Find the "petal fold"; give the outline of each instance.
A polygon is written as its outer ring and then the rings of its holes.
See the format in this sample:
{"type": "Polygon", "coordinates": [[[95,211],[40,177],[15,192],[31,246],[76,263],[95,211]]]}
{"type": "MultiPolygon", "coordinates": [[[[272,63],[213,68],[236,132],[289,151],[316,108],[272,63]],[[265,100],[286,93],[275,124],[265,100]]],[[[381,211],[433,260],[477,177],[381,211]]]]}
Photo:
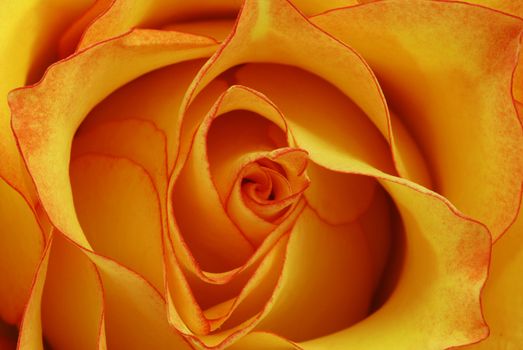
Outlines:
{"type": "Polygon", "coordinates": [[[25,304],[29,296],[31,281],[35,272],[45,244],[44,232],[37,219],[37,215],[33,210],[26,198],[0,176],[0,275],[2,279],[0,286],[0,319],[11,324],[16,324],[20,322],[25,304]]]}
{"type": "MultiPolygon", "coordinates": [[[[514,220],[523,178],[523,134],[512,97],[512,77],[519,49],[523,20],[486,8],[458,2],[420,1],[402,2],[387,1],[373,2],[364,5],[329,11],[312,19],[314,23],[357,50],[375,71],[390,107],[413,137],[425,159],[436,191],[451,200],[462,212],[487,224],[496,240],[514,220]]],[[[402,137],[395,128],[392,120],[392,128],[395,138],[402,137]]],[[[397,153],[402,151],[399,144],[394,147],[397,153]]]]}
{"type": "Polygon", "coordinates": [[[208,55],[212,50],[215,41],[205,38],[171,32],[165,32],[150,30],[135,30],[128,34],[100,44],[71,57],[50,69],[40,84],[10,93],[10,105],[12,112],[12,124],[25,161],[38,190],[39,197],[52,223],[62,232],[84,246],[89,247],[74,213],[71,189],[68,183],[68,168],[71,144],[75,131],[90,110],[114,90],[133,79],[152,70],[174,63],[208,55]],[[84,93],[81,99],[77,95],[79,90],[84,93]]]}
{"type": "Polygon", "coordinates": [[[518,218],[508,231],[493,247],[491,267],[488,279],[483,292],[482,301],[486,320],[490,328],[490,337],[476,345],[463,348],[473,350],[502,349],[517,349],[523,342],[523,333],[520,328],[523,321],[523,282],[520,277],[523,272],[523,212],[520,207],[518,218]]]}
{"type": "Polygon", "coordinates": [[[163,289],[162,234],[162,216],[159,196],[151,177],[141,166],[127,159],[100,155],[87,154],[72,161],[71,168],[71,182],[76,211],[83,230],[89,243],[97,253],[110,257],[141,274],[158,289],[163,289]]]}

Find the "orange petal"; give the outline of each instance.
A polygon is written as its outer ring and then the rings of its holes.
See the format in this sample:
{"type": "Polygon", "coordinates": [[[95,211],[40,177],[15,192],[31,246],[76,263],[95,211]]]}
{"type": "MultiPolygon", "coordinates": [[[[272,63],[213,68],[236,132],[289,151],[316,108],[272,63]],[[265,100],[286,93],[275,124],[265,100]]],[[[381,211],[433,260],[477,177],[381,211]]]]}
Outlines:
{"type": "Polygon", "coordinates": [[[522,17],[523,13],[523,3],[516,1],[492,0],[466,0],[465,2],[467,3],[479,5],[487,7],[518,16],[522,17]]]}
{"type": "MultiPolygon", "coordinates": [[[[89,114],[82,123],[80,129],[98,128],[98,124],[102,124],[108,121],[116,121],[136,118],[147,121],[153,124],[164,133],[167,140],[167,153],[169,169],[171,169],[178,151],[180,124],[172,118],[178,111],[182,99],[187,88],[197,72],[203,64],[203,60],[193,60],[171,65],[141,76],[115,91],[98,104],[89,114]]],[[[215,79],[202,93],[191,107],[188,113],[196,115],[201,119],[205,115],[216,99],[228,87],[222,79],[215,79]]]]}
{"type": "Polygon", "coordinates": [[[29,182],[26,170],[23,165],[10,126],[10,112],[4,99],[10,90],[17,88],[36,81],[40,78],[43,72],[52,62],[57,60],[57,43],[61,32],[88,7],[92,0],[69,1],[65,0],[54,0],[48,1],[31,0],[20,2],[3,2],[0,14],[0,74],[2,78],[0,82],[0,95],[2,99],[0,106],[0,148],[2,152],[2,160],[0,164],[0,175],[8,178],[13,185],[31,198],[32,202],[36,199],[29,182]]]}
{"type": "Polygon", "coordinates": [[[318,157],[311,145],[321,143],[321,147],[329,149],[327,158],[321,160],[325,163],[334,164],[346,158],[363,161],[388,172],[394,172],[387,143],[380,133],[363,112],[341,91],[327,81],[305,71],[288,66],[261,64],[248,64],[239,68],[235,75],[238,82],[263,93],[275,103],[285,116],[297,145],[309,151],[311,160],[318,161],[318,157]]]}
{"type": "Polygon", "coordinates": [[[205,310],[205,315],[211,322],[211,330],[216,330],[220,328],[226,329],[259,314],[271,296],[274,289],[279,280],[284,260],[285,250],[289,236],[282,236],[267,254],[247,282],[238,295],[224,302],[205,310]]]}
{"type": "Polygon", "coordinates": [[[476,350],[505,349],[516,349],[523,344],[523,334],[521,330],[521,324],[523,324],[523,282],[521,278],[523,271],[523,211],[521,207],[518,218],[508,231],[493,247],[491,267],[488,279],[484,289],[482,301],[486,320],[490,328],[490,337],[476,345],[465,347],[465,349],[476,350]]]}
{"type": "Polygon", "coordinates": [[[411,2],[375,2],[360,6],[331,11],[313,18],[313,22],[360,52],[376,73],[391,107],[414,137],[428,163],[436,191],[448,198],[462,211],[486,223],[496,239],[507,228],[515,216],[523,175],[523,133],[516,114],[511,94],[513,73],[523,21],[488,9],[456,2],[415,1],[411,2]]]}
{"type": "Polygon", "coordinates": [[[20,327],[17,350],[43,350],[43,346],[41,314],[42,297],[48,266],[51,247],[53,240],[53,235],[51,235],[48,240],[37,268],[31,287],[30,295],[26,305],[20,327]]]}
{"type": "Polygon", "coordinates": [[[334,226],[324,223],[311,209],[305,209],[292,229],[285,263],[280,284],[269,312],[256,328],[278,333],[298,341],[313,338],[345,328],[365,317],[369,311],[377,278],[374,274],[372,260],[364,233],[357,223],[352,223],[334,226]]]}
{"type": "Polygon", "coordinates": [[[268,2],[247,0],[244,5],[234,31],[221,48],[206,64],[195,79],[187,94],[182,111],[187,107],[201,89],[221,73],[234,66],[250,62],[267,62],[292,65],[311,72],[328,81],[352,99],[356,103],[345,107],[362,117],[360,109],[366,113],[384,137],[389,138],[389,119],[384,99],[373,75],[369,68],[354,51],[313,25],[286,0],[280,0],[268,2]]]}
{"type": "MultiPolygon", "coordinates": [[[[516,1],[492,0],[468,0],[465,2],[469,3],[484,6],[523,18],[523,3],[516,1]]],[[[519,57],[516,69],[515,69],[513,77],[513,90],[514,98],[518,101],[523,101],[523,55],[520,54],[519,57]]]]}
{"type": "Polygon", "coordinates": [[[166,236],[164,246],[164,259],[167,289],[166,298],[168,318],[169,322],[180,332],[185,335],[206,334],[210,331],[210,325],[208,321],[205,317],[202,309],[195,297],[192,289],[182,267],[177,258],[170,241],[166,236]]]}
{"type": "Polygon", "coordinates": [[[33,211],[26,198],[7,183],[4,179],[0,176],[0,228],[1,232],[0,237],[0,275],[2,279],[0,286],[0,318],[8,323],[17,324],[21,318],[24,306],[29,296],[31,282],[45,244],[42,230],[33,211]]]}
{"type": "Polygon", "coordinates": [[[323,220],[331,224],[336,225],[352,222],[365,212],[371,203],[376,190],[376,181],[372,178],[359,175],[346,174],[332,171],[322,167],[311,161],[307,169],[307,173],[311,181],[310,185],[305,194],[308,203],[323,220]]]}
{"type": "Polygon", "coordinates": [[[210,170],[218,192],[223,202],[235,181],[234,175],[244,163],[245,157],[254,157],[254,154],[267,152],[275,148],[288,146],[289,135],[284,117],[274,104],[264,96],[245,86],[234,85],[224,92],[217,101],[207,123],[202,124],[202,132],[207,133],[207,148],[210,170]],[[215,121],[218,117],[226,115],[226,118],[221,118],[215,121]],[[234,139],[230,136],[235,133],[234,139]]]}
{"type": "Polygon", "coordinates": [[[203,269],[212,272],[221,272],[235,268],[244,263],[253,252],[253,247],[243,234],[229,218],[216,190],[215,186],[210,176],[209,165],[206,159],[205,129],[200,128],[195,138],[186,163],[175,183],[171,194],[173,209],[173,214],[180,231],[192,254],[203,269]]]}
{"type": "MultiPolygon", "coordinates": [[[[203,182],[210,188],[211,193],[217,192],[223,199],[234,182],[235,177],[231,176],[230,169],[236,169],[234,165],[246,150],[240,147],[228,147],[224,151],[224,144],[235,145],[222,142],[221,136],[216,138],[216,144],[212,146],[212,136],[208,140],[211,144],[205,147],[205,137],[214,117],[209,116],[208,121],[201,125],[199,135],[194,142],[198,145],[198,149],[202,152],[209,148],[210,169],[205,169],[203,173],[198,173],[194,176],[187,177],[187,180],[194,181],[193,188],[200,189],[203,182]],[[212,174],[213,182],[209,180],[209,170],[212,174]],[[201,182],[195,180],[201,177],[201,182]],[[206,172],[208,176],[203,176],[206,172]]],[[[239,86],[233,86],[222,95],[215,105],[211,114],[216,116],[239,110],[247,110],[267,119],[265,125],[269,126],[273,123],[277,125],[274,130],[263,138],[265,145],[261,149],[271,149],[275,145],[267,138],[273,138],[278,128],[286,130],[286,126],[281,114],[272,103],[263,96],[247,88],[239,86]]],[[[177,168],[171,178],[170,190],[171,196],[176,186],[180,191],[175,192],[177,197],[188,191],[187,195],[194,195],[190,192],[191,186],[180,186],[177,178],[179,171],[187,156],[187,152],[193,141],[190,130],[196,128],[201,122],[202,116],[198,122],[196,114],[185,114],[185,118],[180,120],[184,126],[191,125],[185,128],[186,132],[182,136],[177,168]]],[[[207,272],[202,273],[199,266],[195,265],[195,261],[184,242],[175,223],[171,220],[171,229],[174,233],[173,242],[181,263],[204,279],[209,278],[204,276],[207,272]]],[[[200,230],[197,235],[201,236],[208,233],[208,225],[204,230],[200,230]]],[[[247,139],[246,144],[253,143],[250,147],[259,148],[259,143],[252,142],[247,139]]],[[[224,253],[223,244],[211,249],[218,249],[224,253]]],[[[218,206],[219,198],[214,198],[214,209],[218,206]]],[[[177,210],[184,210],[185,205],[179,205],[177,210]]],[[[201,161],[194,163],[201,166],[201,161]]],[[[212,216],[217,213],[213,209],[212,216]]],[[[181,215],[181,219],[189,217],[181,215]]],[[[226,215],[222,212],[221,219],[226,215]]],[[[207,206],[213,203],[205,202],[207,206]]],[[[264,120],[260,116],[257,120],[264,120]]],[[[232,275],[237,273],[231,270],[232,275]]],[[[183,172],[187,174],[187,168],[183,172]]],[[[228,239],[234,238],[229,235],[228,239]]],[[[174,202],[169,202],[172,206],[174,202]]],[[[230,114],[229,118],[234,117],[230,114]]],[[[209,192],[205,192],[207,196],[209,192]]]]}
{"type": "Polygon", "coordinates": [[[289,148],[280,148],[254,157],[248,157],[240,169],[233,169],[230,174],[238,173],[233,178],[235,182],[227,197],[226,202],[228,214],[238,225],[253,244],[258,247],[271,231],[290,225],[289,217],[299,204],[300,197],[309,185],[309,180],[305,172],[307,164],[307,153],[301,149],[289,148]],[[284,168],[285,176],[269,168],[264,168],[258,163],[263,162],[269,165],[278,166],[284,168]],[[279,181],[287,193],[280,198],[275,190],[275,180],[279,181]],[[270,186],[261,198],[258,188],[265,182],[269,182],[270,186]],[[244,183],[244,179],[254,177],[262,177],[258,183],[244,183]],[[264,199],[271,193],[275,195],[274,199],[264,199]],[[276,175],[271,181],[269,173],[274,173],[276,175]]]}
{"type": "Polygon", "coordinates": [[[60,235],[56,233],[51,235],[44,251],[34,278],[30,297],[28,301],[20,327],[20,331],[17,348],[21,350],[33,350],[44,349],[44,342],[54,348],[70,348],[89,349],[98,348],[100,330],[103,315],[102,292],[99,278],[93,265],[77,247],[72,245],[60,235]]]}
{"type": "Polygon", "coordinates": [[[60,349],[94,349],[98,347],[99,335],[103,317],[103,295],[101,282],[98,273],[90,260],[76,246],[72,245],[61,236],[55,236],[51,250],[45,284],[41,302],[42,324],[43,332],[46,343],[53,348],[60,349]]]}
{"type": "MultiPolygon", "coordinates": [[[[104,6],[106,9],[84,32],[80,43],[77,50],[79,50],[106,39],[121,35],[136,27],[149,28],[158,27],[177,20],[180,21],[191,19],[215,17],[221,16],[227,18],[235,15],[241,5],[241,0],[203,0],[196,2],[188,2],[181,0],[140,0],[136,1],[126,0],[115,0],[108,7],[106,1],[104,6]]],[[[87,23],[84,19],[74,30],[76,33],[82,30],[87,23]]],[[[101,13],[100,9],[93,8],[93,13],[101,13]]]]}
{"type": "Polygon", "coordinates": [[[131,160],[137,163],[144,168],[151,177],[161,197],[165,197],[167,182],[167,152],[166,137],[164,133],[156,127],[157,126],[148,120],[136,119],[125,119],[117,121],[111,121],[95,124],[88,131],[81,127],[74,138],[71,153],[71,158],[74,159],[86,154],[94,153],[126,158],[131,160]]]}
{"type": "Polygon", "coordinates": [[[145,280],[132,271],[127,269],[115,262],[92,252],[84,249],[85,253],[97,266],[100,272],[104,288],[105,304],[105,322],[107,345],[107,349],[192,349],[168,322],[165,311],[165,302],[157,290],[145,280]]]}
{"type": "Polygon", "coordinates": [[[71,190],[68,184],[68,167],[71,144],[75,131],[90,110],[110,93],[127,82],[147,72],[169,64],[207,55],[213,50],[213,42],[209,39],[172,32],[163,32],[151,30],[136,30],[126,35],[100,44],[73,56],[50,69],[41,83],[32,87],[13,92],[10,96],[10,103],[12,111],[13,125],[22,153],[38,190],[39,195],[50,219],[59,230],[84,246],[89,247],[75,215],[71,190]],[[82,91],[83,95],[78,99],[78,91],[82,91]]]}
{"type": "Polygon", "coordinates": [[[257,331],[253,331],[245,336],[229,348],[231,350],[262,350],[267,349],[290,350],[302,350],[298,345],[288,340],[273,333],[269,332],[257,331]]]}
{"type": "Polygon", "coordinates": [[[148,173],[139,165],[127,159],[114,157],[89,154],[73,160],[71,166],[71,182],[77,215],[87,239],[97,253],[110,257],[141,274],[158,289],[163,288],[162,237],[162,216],[159,196],[148,173]]]}
{"type": "Polygon", "coordinates": [[[272,292],[275,286],[279,281],[281,273],[281,267],[284,260],[285,250],[289,236],[282,236],[279,240],[269,252],[254,274],[249,279],[247,283],[238,295],[224,302],[206,310],[205,313],[211,327],[215,332],[203,335],[195,336],[188,336],[188,340],[198,348],[209,349],[224,349],[250,331],[261,319],[267,311],[272,298],[272,292]]]}
{"type": "Polygon", "coordinates": [[[234,25],[234,20],[230,19],[218,19],[214,20],[209,20],[193,21],[181,22],[167,25],[161,29],[170,30],[210,37],[214,39],[219,42],[223,42],[225,38],[229,35],[234,25]]]}
{"type": "Polygon", "coordinates": [[[355,0],[332,0],[328,1],[320,0],[291,0],[292,3],[302,12],[307,15],[312,15],[320,13],[332,9],[342,7],[357,5],[359,1],[355,0]]]}
{"type": "Polygon", "coordinates": [[[482,316],[479,299],[480,291],[485,280],[489,260],[490,242],[488,232],[485,227],[462,216],[443,198],[414,184],[393,177],[384,177],[380,181],[390,194],[399,210],[405,232],[406,242],[404,262],[396,287],[383,306],[366,319],[347,329],[334,334],[298,344],[304,349],[345,349],[353,347],[368,349],[396,348],[401,349],[413,348],[438,349],[470,343],[484,338],[488,332],[482,316]]]}

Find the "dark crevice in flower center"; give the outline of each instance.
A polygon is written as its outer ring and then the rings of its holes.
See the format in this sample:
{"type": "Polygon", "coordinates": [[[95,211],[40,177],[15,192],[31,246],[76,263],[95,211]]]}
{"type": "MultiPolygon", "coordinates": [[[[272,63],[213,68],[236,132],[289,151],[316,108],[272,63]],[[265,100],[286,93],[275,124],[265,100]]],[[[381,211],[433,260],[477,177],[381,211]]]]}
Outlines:
{"type": "MultiPolygon", "coordinates": [[[[308,185],[308,180],[305,174],[297,165],[301,166],[301,162],[292,162],[285,159],[286,155],[280,155],[281,159],[265,157],[257,160],[249,164],[244,168],[241,177],[241,192],[244,203],[254,213],[261,218],[268,221],[273,222],[284,216],[287,212],[297,201],[302,193],[308,185]]],[[[285,150],[288,154],[287,157],[297,151],[289,148],[285,150]]]]}
{"type": "Polygon", "coordinates": [[[398,210],[392,202],[392,199],[388,198],[390,205],[391,214],[390,237],[390,245],[388,257],[386,261],[385,267],[382,272],[380,282],[375,290],[372,302],[369,311],[369,315],[381,308],[390,297],[394,291],[396,287],[404,265],[406,244],[405,230],[404,225],[398,210]]]}

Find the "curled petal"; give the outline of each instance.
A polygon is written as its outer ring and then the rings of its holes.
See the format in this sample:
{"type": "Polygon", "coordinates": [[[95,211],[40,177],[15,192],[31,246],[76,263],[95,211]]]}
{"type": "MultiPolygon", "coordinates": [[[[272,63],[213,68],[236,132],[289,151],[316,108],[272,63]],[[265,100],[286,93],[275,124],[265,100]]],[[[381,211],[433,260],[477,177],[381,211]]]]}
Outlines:
{"type": "Polygon", "coordinates": [[[98,274],[94,266],[76,246],[72,245],[59,234],[52,233],[47,243],[34,278],[30,297],[28,301],[20,327],[20,332],[17,349],[23,350],[44,349],[44,343],[54,347],[89,349],[99,348],[99,336],[102,331],[103,317],[103,292],[98,274]],[[64,333],[64,324],[71,328],[64,333]]]}
{"type": "Polygon", "coordinates": [[[384,137],[389,140],[389,118],[387,108],[380,89],[372,72],[357,53],[315,26],[310,23],[292,4],[285,0],[279,0],[271,2],[248,0],[244,4],[234,31],[218,51],[206,64],[198,74],[189,90],[182,106],[182,112],[205,86],[221,73],[234,66],[249,62],[267,62],[292,65],[311,72],[327,80],[352,99],[357,107],[366,113],[384,137]],[[314,50],[309,50],[314,42],[314,50]]]}
{"type": "MultiPolygon", "coordinates": [[[[113,0],[110,4],[106,1],[101,2],[105,4],[99,6],[100,8],[92,7],[92,13],[102,13],[85,31],[82,35],[81,41],[78,47],[78,51],[96,43],[110,38],[119,36],[127,32],[136,27],[153,27],[168,23],[176,20],[180,21],[197,18],[203,18],[220,15],[224,17],[230,17],[235,15],[241,5],[241,0],[228,0],[224,1],[208,0],[204,0],[193,3],[182,0],[132,0],[113,0]]],[[[87,21],[84,18],[73,31],[77,33],[83,31],[87,21]]]]}
{"type": "Polygon", "coordinates": [[[358,0],[333,0],[329,1],[317,0],[291,0],[292,4],[293,4],[302,12],[306,15],[312,15],[316,14],[332,9],[336,8],[349,6],[358,4],[358,0]]]}
{"type": "Polygon", "coordinates": [[[53,348],[98,349],[100,332],[104,332],[103,325],[104,309],[103,291],[99,275],[91,261],[78,249],[69,243],[62,236],[56,236],[53,240],[41,303],[42,326],[45,342],[53,348]]]}
{"type": "MultiPolygon", "coordinates": [[[[358,6],[330,11],[316,17],[312,21],[336,37],[358,50],[376,72],[390,106],[414,138],[426,160],[435,190],[449,199],[463,212],[486,223],[496,240],[514,219],[523,178],[523,134],[512,97],[512,76],[517,59],[523,20],[487,8],[455,2],[419,1],[399,2],[381,1],[358,6]]],[[[392,130],[395,138],[403,137],[394,126],[392,120],[392,130]]],[[[397,153],[403,152],[399,143],[393,146],[397,153]]],[[[408,160],[405,156],[396,159],[408,160]]]]}
{"type": "Polygon", "coordinates": [[[160,67],[189,59],[208,55],[212,50],[214,40],[171,32],[160,32],[152,30],[136,30],[131,33],[100,44],[73,56],[50,69],[40,84],[10,93],[10,104],[12,112],[12,124],[25,161],[38,190],[41,201],[51,221],[59,230],[84,246],[89,246],[76,218],[71,191],[68,181],[68,168],[71,144],[74,133],[89,111],[112,91],[138,76],[160,67]],[[77,98],[78,91],[83,91],[85,98],[77,98]]]}
{"type": "MultiPolygon", "coordinates": [[[[168,161],[168,169],[172,168],[178,152],[181,124],[172,117],[177,113],[185,92],[193,78],[203,64],[203,60],[191,60],[167,66],[143,75],[116,90],[97,105],[93,109],[80,125],[80,132],[84,129],[106,129],[100,125],[110,121],[114,122],[131,119],[138,119],[146,121],[153,125],[166,135],[166,149],[168,161]]],[[[219,96],[228,87],[222,79],[216,79],[200,94],[189,109],[187,119],[197,118],[201,119],[219,96]]],[[[140,147],[141,141],[130,138],[123,143],[143,148],[141,152],[145,153],[147,147],[140,147]]],[[[188,128],[193,132],[192,126],[182,125],[188,128]]],[[[193,124],[189,122],[185,124],[193,124]]]]}
{"type": "Polygon", "coordinates": [[[141,166],[127,159],[100,155],[88,154],[74,160],[71,165],[71,181],[76,211],[86,237],[96,252],[112,258],[140,273],[158,289],[163,287],[162,242],[162,216],[159,196],[151,177],[141,166]]]}
{"type": "Polygon", "coordinates": [[[52,234],[47,242],[33,280],[29,296],[20,325],[20,332],[17,345],[17,350],[43,350],[41,311],[42,297],[49,261],[50,252],[53,239],[53,235],[52,234]]]}
{"type": "Polygon", "coordinates": [[[273,349],[284,350],[303,350],[297,344],[287,339],[270,332],[257,331],[253,331],[245,336],[240,340],[234,344],[229,348],[232,350],[261,350],[269,348],[273,349]]]}
{"type": "Polygon", "coordinates": [[[24,306],[29,295],[31,282],[45,245],[43,228],[39,226],[36,215],[27,201],[24,197],[0,177],[0,275],[2,279],[0,286],[0,318],[8,323],[15,324],[20,322],[24,306]]]}
{"type": "Polygon", "coordinates": [[[151,177],[159,194],[165,194],[167,183],[167,152],[166,137],[164,133],[156,127],[156,125],[149,121],[140,119],[126,119],[119,121],[111,121],[98,124],[90,130],[83,130],[75,136],[72,147],[71,154],[71,158],[75,159],[83,155],[93,153],[125,158],[129,159],[143,167],[151,177]]]}
{"type": "Polygon", "coordinates": [[[374,289],[378,278],[374,275],[373,264],[365,234],[357,222],[335,226],[324,223],[312,210],[306,208],[292,229],[281,281],[275,292],[274,300],[267,315],[256,328],[282,334],[296,341],[314,338],[349,326],[365,317],[369,311],[374,289]]]}
{"type": "Polygon", "coordinates": [[[523,218],[521,207],[517,220],[504,236],[493,246],[491,267],[488,279],[484,289],[482,301],[486,320],[490,328],[490,334],[488,338],[478,344],[463,348],[473,350],[504,349],[518,348],[523,342],[523,334],[520,326],[523,321],[523,281],[521,277],[523,270],[523,218]]]}
{"type": "Polygon", "coordinates": [[[30,181],[22,162],[10,126],[10,112],[4,99],[9,91],[39,80],[44,70],[53,62],[57,60],[57,44],[61,33],[90,5],[91,0],[68,1],[62,0],[43,1],[39,0],[31,0],[20,2],[3,2],[0,14],[0,77],[0,95],[2,99],[0,106],[0,148],[2,152],[2,160],[0,164],[0,172],[1,176],[8,178],[13,185],[18,188],[30,199],[32,203],[36,202],[36,196],[33,189],[30,185],[30,181]],[[61,11],[56,11],[57,7],[61,11]]]}
{"type": "Polygon", "coordinates": [[[360,108],[356,105],[337,87],[325,80],[323,76],[316,76],[303,70],[288,66],[269,64],[247,64],[238,68],[235,76],[238,82],[257,90],[264,94],[273,101],[283,113],[297,145],[307,150],[311,159],[316,162],[320,162],[316,147],[329,151],[322,153],[321,163],[333,165],[344,160],[349,160],[363,172],[366,163],[390,173],[394,172],[389,149],[384,137],[380,133],[360,108]]]}
{"type": "Polygon", "coordinates": [[[330,171],[312,162],[308,166],[307,173],[311,180],[311,184],[305,193],[308,203],[324,221],[328,222],[335,225],[351,222],[355,220],[367,210],[375,194],[377,183],[373,178],[357,175],[347,174],[330,171]]]}
{"type": "Polygon", "coordinates": [[[164,30],[172,30],[187,33],[197,34],[198,35],[211,37],[212,38],[219,42],[223,42],[227,37],[230,33],[234,25],[234,20],[230,19],[215,19],[217,20],[212,20],[192,21],[182,22],[171,24],[163,27],[164,30]]]}
{"type": "Polygon", "coordinates": [[[77,245],[98,268],[104,288],[105,306],[105,322],[107,345],[107,349],[191,349],[180,334],[169,325],[165,313],[165,301],[154,287],[136,273],[109,259],[77,245]]]}
{"type": "Polygon", "coordinates": [[[490,238],[487,230],[484,226],[462,216],[445,200],[432,192],[404,180],[390,177],[383,177],[380,181],[390,194],[399,210],[404,228],[406,243],[403,267],[395,288],[385,303],[369,317],[346,330],[299,344],[303,349],[318,349],[322,348],[343,349],[354,346],[369,349],[381,349],[385,347],[438,349],[470,343],[484,338],[489,333],[481,313],[479,295],[486,277],[490,248],[490,238]],[[372,335],[379,331],[379,338],[372,335]]]}

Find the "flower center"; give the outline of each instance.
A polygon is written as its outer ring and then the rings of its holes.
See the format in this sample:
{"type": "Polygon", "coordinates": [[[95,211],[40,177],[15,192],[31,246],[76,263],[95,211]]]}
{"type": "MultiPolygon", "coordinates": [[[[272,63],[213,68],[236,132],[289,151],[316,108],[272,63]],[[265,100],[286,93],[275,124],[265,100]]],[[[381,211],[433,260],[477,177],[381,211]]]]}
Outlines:
{"type": "Polygon", "coordinates": [[[241,179],[241,192],[243,201],[248,208],[257,216],[269,222],[276,223],[285,217],[285,215],[293,206],[297,201],[304,190],[308,187],[309,181],[305,173],[305,169],[307,162],[307,156],[304,151],[290,148],[280,150],[277,155],[259,159],[249,164],[242,170],[241,179]]]}

